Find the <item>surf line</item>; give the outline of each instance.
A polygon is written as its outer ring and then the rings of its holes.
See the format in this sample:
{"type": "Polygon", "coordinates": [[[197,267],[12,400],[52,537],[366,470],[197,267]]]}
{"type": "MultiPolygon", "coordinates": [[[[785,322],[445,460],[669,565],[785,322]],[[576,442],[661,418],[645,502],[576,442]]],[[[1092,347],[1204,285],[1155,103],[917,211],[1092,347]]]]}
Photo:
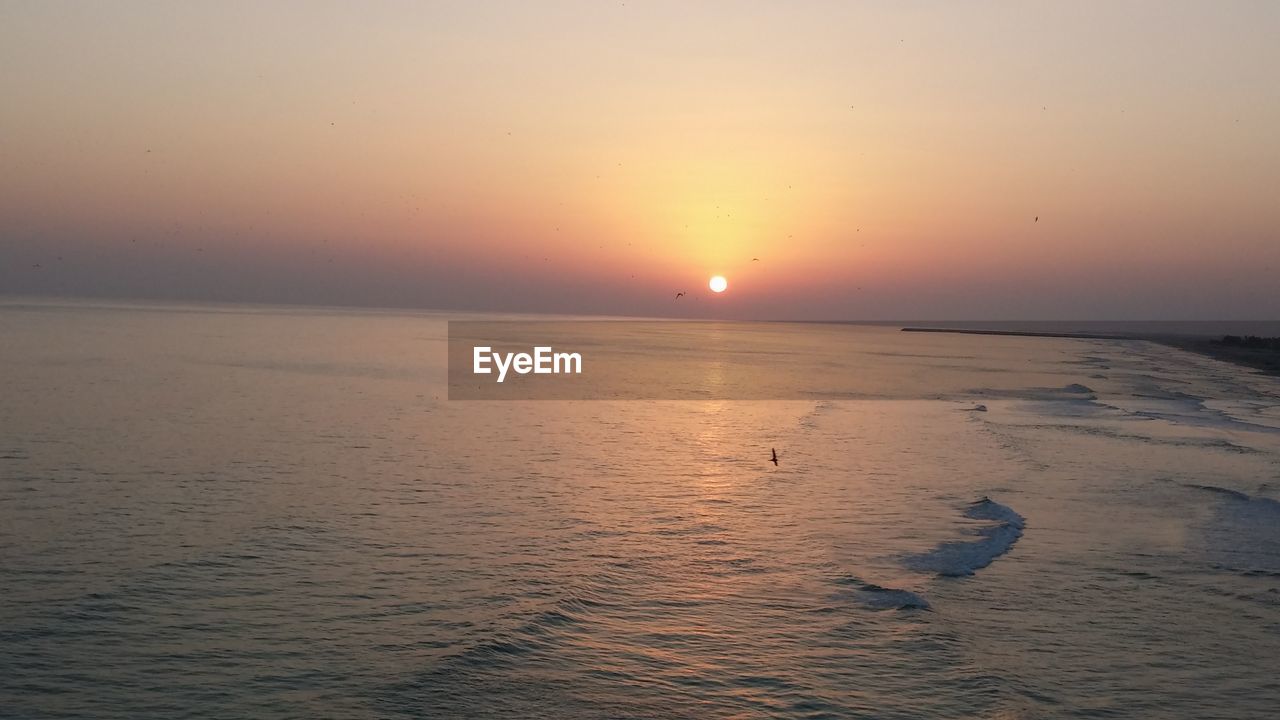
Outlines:
{"type": "Polygon", "coordinates": [[[580,353],[572,352],[555,352],[551,346],[535,346],[532,353],[494,352],[490,346],[473,346],[473,374],[492,374],[495,367],[497,371],[496,382],[503,383],[509,370],[513,370],[518,374],[582,374],[582,357],[580,353]]]}

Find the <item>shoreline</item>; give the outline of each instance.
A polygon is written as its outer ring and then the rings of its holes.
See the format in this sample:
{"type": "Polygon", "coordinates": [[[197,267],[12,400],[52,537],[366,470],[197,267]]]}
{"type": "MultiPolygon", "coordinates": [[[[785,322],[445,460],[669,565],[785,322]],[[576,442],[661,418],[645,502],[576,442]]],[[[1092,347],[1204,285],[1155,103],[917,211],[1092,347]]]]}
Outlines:
{"type": "Polygon", "coordinates": [[[901,327],[901,332],[926,333],[942,333],[1022,337],[1039,337],[1081,339],[1130,340],[1143,338],[1126,335],[1091,333],[1005,330],[973,329],[926,327],[909,327],[901,327]]]}
{"type": "Polygon", "coordinates": [[[1226,344],[1217,338],[1212,339],[1188,337],[1168,337],[1166,338],[1141,338],[1183,351],[1190,352],[1224,362],[1252,369],[1270,377],[1280,377],[1280,351],[1272,349],[1260,349],[1226,344]]]}
{"type": "Polygon", "coordinates": [[[926,333],[942,333],[1020,337],[1040,337],[1074,339],[1125,340],[1141,340],[1188,352],[1257,371],[1267,376],[1280,377],[1280,350],[1225,343],[1221,337],[1212,337],[1177,335],[1111,334],[951,328],[925,327],[909,327],[901,327],[901,332],[926,333]]]}

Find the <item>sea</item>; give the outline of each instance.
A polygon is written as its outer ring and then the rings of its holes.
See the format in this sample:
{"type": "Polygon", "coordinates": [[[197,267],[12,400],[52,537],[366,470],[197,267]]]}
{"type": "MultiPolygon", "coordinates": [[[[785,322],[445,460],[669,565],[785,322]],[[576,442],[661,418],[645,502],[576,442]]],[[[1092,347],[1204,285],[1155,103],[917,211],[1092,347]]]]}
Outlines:
{"type": "MultiPolygon", "coordinates": [[[[794,351],[759,381],[822,380],[833,392],[766,399],[450,400],[446,363],[449,320],[493,317],[424,312],[44,301],[0,305],[0,718],[992,718],[1275,718],[1280,711],[1280,380],[1147,341],[902,333],[890,326],[726,322],[722,329],[774,353],[803,341],[832,350],[819,356],[794,351]]],[[[671,354],[671,337],[628,356],[637,367],[671,354]]],[[[689,354],[713,352],[697,323],[680,328],[689,354]]]]}

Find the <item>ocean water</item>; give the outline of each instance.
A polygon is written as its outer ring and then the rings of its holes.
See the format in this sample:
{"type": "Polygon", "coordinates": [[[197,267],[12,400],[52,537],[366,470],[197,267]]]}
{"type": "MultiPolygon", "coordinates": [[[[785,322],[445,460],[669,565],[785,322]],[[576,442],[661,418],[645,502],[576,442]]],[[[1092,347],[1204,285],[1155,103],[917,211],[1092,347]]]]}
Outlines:
{"type": "Polygon", "coordinates": [[[1142,342],[904,334],[884,327],[758,325],[762,348],[820,334],[842,362],[794,356],[778,377],[816,376],[853,388],[838,398],[754,401],[447,401],[444,315],[251,308],[103,307],[11,304],[0,308],[0,716],[8,718],[1098,718],[1270,718],[1280,702],[1280,382],[1236,367],[1142,342]]]}

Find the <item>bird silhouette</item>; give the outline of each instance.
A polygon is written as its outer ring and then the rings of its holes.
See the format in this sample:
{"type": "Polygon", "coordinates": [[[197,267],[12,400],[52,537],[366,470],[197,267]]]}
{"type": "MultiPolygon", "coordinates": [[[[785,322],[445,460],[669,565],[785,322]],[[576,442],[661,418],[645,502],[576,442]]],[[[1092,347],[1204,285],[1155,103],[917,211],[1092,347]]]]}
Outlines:
{"type": "Polygon", "coordinates": [[[771,447],[772,455],[770,460],[776,467],[778,464],[778,457],[775,449],[771,447]]]}
{"type": "Polygon", "coordinates": [[[752,258],[753,263],[754,262],[758,262],[759,260],[759,258],[752,258]]]}
{"type": "Polygon", "coordinates": [[[1038,224],[1038,216],[1035,216],[1034,222],[1037,222],[1038,224]]]}
{"type": "Polygon", "coordinates": [[[682,292],[677,292],[675,299],[679,299],[681,297],[686,293],[682,292]]]}

